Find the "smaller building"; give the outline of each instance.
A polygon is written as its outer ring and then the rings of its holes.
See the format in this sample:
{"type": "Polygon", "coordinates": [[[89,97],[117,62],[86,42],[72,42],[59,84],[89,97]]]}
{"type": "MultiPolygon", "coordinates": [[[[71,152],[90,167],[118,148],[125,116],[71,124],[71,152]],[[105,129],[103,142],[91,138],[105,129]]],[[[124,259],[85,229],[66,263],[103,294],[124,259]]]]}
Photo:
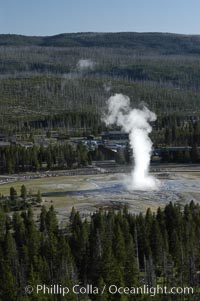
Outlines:
{"type": "Polygon", "coordinates": [[[4,141],[0,141],[0,147],[7,147],[11,145],[11,143],[9,142],[4,141]]]}
{"type": "Polygon", "coordinates": [[[33,143],[31,142],[18,142],[17,144],[22,146],[23,147],[27,149],[29,148],[33,148],[33,143]]]}

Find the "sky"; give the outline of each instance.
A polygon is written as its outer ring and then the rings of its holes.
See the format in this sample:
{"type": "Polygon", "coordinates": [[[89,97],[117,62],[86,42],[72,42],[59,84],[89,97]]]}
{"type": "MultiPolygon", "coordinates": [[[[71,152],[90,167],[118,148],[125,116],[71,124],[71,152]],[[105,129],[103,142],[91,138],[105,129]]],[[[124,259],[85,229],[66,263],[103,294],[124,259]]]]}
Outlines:
{"type": "Polygon", "coordinates": [[[0,0],[0,34],[18,34],[34,36],[46,36],[55,35],[60,33],[77,32],[123,32],[127,31],[132,32],[166,32],[186,34],[200,34],[200,0],[0,0]]]}

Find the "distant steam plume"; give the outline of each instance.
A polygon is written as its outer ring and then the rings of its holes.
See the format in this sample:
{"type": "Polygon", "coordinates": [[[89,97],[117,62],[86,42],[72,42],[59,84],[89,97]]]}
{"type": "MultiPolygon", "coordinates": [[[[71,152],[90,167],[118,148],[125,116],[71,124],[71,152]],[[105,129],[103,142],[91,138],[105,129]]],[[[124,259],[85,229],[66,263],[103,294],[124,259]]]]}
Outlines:
{"type": "Polygon", "coordinates": [[[95,65],[95,62],[90,59],[80,59],[77,64],[77,66],[79,70],[80,71],[84,71],[94,69],[95,65]]]}
{"type": "Polygon", "coordinates": [[[103,87],[105,92],[110,92],[112,88],[111,89],[111,84],[104,84],[103,87]]]}
{"type": "Polygon", "coordinates": [[[142,190],[146,190],[157,189],[159,181],[153,177],[149,175],[149,169],[152,146],[151,138],[149,138],[149,134],[152,130],[152,126],[148,123],[157,119],[155,113],[151,112],[147,107],[143,107],[143,109],[132,109],[130,106],[130,101],[129,97],[121,94],[116,94],[110,97],[107,102],[108,108],[108,113],[104,120],[107,125],[115,124],[121,127],[125,132],[129,133],[130,145],[133,152],[134,160],[134,166],[133,170],[131,174],[131,178],[126,184],[127,188],[131,190],[137,189],[142,190]]]}

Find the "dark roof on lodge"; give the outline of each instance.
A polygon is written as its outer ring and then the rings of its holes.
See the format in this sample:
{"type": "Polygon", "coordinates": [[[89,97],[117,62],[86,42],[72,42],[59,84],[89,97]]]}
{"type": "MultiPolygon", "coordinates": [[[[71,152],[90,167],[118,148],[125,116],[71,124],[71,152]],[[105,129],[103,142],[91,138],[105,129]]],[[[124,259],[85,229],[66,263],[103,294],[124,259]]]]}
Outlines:
{"type": "Polygon", "coordinates": [[[113,131],[109,132],[105,132],[101,134],[103,135],[101,135],[103,139],[121,140],[125,140],[129,138],[129,134],[124,132],[118,131],[113,131]]]}
{"type": "Polygon", "coordinates": [[[103,132],[102,135],[115,134],[113,135],[118,134],[128,134],[126,132],[120,131],[105,131],[107,132],[103,132]]]}
{"type": "Polygon", "coordinates": [[[193,148],[190,146],[175,146],[173,147],[166,147],[167,150],[171,151],[176,150],[174,151],[179,150],[189,150],[193,148]]]}

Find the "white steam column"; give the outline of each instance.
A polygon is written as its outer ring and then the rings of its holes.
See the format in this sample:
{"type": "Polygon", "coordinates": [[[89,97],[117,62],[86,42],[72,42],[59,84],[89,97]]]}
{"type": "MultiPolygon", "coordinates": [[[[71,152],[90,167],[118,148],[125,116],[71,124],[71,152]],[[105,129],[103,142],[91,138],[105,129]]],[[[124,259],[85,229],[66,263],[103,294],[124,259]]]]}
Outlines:
{"type": "Polygon", "coordinates": [[[107,125],[115,124],[121,127],[125,132],[129,133],[130,143],[133,152],[134,160],[134,166],[133,170],[131,174],[131,179],[126,181],[126,185],[129,190],[152,190],[157,189],[159,185],[159,181],[152,176],[149,175],[149,170],[152,147],[152,143],[149,137],[149,133],[153,130],[149,122],[156,120],[156,115],[145,107],[144,106],[142,110],[138,109],[131,109],[130,105],[130,101],[129,97],[121,94],[116,94],[110,97],[107,102],[108,108],[108,114],[105,116],[104,121],[107,125]]]}

